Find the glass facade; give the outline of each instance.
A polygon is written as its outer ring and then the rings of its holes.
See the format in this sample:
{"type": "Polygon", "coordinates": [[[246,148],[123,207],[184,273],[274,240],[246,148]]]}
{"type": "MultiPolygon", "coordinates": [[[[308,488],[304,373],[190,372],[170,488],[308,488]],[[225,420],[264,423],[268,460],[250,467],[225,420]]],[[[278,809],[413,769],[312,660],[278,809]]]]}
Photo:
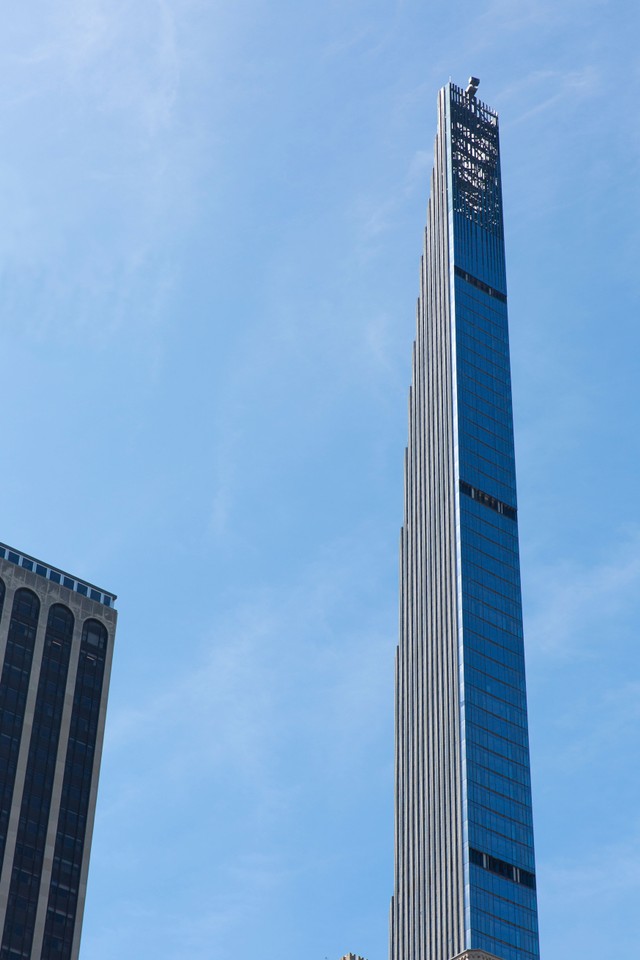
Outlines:
{"type": "Polygon", "coordinates": [[[75,923],[83,857],[86,828],[107,648],[107,632],[103,624],[95,620],[87,620],[83,628],[66,757],[60,814],[58,822],[41,960],[70,956],[75,923]]]}
{"type": "Polygon", "coordinates": [[[0,960],[77,960],[101,752],[116,613],[103,598],[93,599],[77,579],[61,575],[58,583],[53,569],[8,548],[0,559],[0,783],[0,960]]]}
{"type": "Polygon", "coordinates": [[[40,606],[37,596],[29,589],[18,589],[14,596],[0,684],[0,860],[4,855],[4,851],[8,829],[27,699],[40,606]]]}
{"type": "Polygon", "coordinates": [[[12,870],[0,952],[3,957],[29,957],[31,949],[45,848],[66,683],[71,649],[74,621],[71,611],[59,604],[54,604],[49,611],[37,692],[12,870]]]}
{"type": "Polygon", "coordinates": [[[410,403],[410,433],[406,459],[405,518],[401,539],[401,623],[397,663],[396,744],[396,880],[391,915],[391,960],[450,960],[468,950],[481,950],[501,960],[538,960],[538,942],[521,603],[498,122],[495,112],[451,83],[440,92],[438,125],[421,279],[410,403]]]}

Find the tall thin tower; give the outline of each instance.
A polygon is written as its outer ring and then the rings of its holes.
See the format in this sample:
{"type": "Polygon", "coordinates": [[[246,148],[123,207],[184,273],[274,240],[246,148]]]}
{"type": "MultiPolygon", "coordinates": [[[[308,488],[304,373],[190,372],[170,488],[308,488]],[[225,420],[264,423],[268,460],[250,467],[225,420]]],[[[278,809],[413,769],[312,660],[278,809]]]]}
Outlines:
{"type": "Polygon", "coordinates": [[[478,81],[472,78],[466,91],[449,82],[439,93],[435,156],[421,269],[409,410],[409,438],[405,462],[405,504],[400,555],[401,578],[400,633],[396,671],[396,867],[391,913],[391,960],[535,960],[539,957],[524,662],[498,124],[497,114],[475,97],[478,81]]]}

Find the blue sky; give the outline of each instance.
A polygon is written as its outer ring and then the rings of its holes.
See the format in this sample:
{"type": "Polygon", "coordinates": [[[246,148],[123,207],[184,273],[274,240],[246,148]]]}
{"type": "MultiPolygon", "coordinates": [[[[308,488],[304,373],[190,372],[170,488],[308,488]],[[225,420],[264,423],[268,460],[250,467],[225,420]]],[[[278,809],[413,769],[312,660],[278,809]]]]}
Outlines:
{"type": "Polygon", "coordinates": [[[388,905],[392,887],[393,664],[397,616],[397,547],[402,507],[402,467],[418,268],[440,85],[478,75],[481,97],[500,111],[542,948],[544,958],[623,956],[640,938],[640,674],[639,327],[639,9],[629,0],[487,0],[431,5],[411,0],[329,0],[315,6],[287,0],[59,0],[12,6],[0,38],[0,197],[0,350],[3,384],[3,540],[116,592],[120,616],[82,950],[83,960],[337,959],[350,949],[372,960],[386,959],[388,905]]]}

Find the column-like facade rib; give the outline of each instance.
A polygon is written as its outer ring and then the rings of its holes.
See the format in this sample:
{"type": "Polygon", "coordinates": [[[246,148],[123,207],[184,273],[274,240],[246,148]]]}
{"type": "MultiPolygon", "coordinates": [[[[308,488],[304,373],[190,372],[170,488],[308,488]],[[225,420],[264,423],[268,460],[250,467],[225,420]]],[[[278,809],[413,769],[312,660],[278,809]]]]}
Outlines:
{"type": "Polygon", "coordinates": [[[498,122],[495,112],[450,82],[439,94],[434,164],[421,269],[409,410],[409,438],[405,462],[405,507],[400,549],[400,637],[396,665],[396,879],[391,911],[391,960],[445,960],[475,954],[507,960],[538,960],[538,945],[519,565],[498,122]]]}

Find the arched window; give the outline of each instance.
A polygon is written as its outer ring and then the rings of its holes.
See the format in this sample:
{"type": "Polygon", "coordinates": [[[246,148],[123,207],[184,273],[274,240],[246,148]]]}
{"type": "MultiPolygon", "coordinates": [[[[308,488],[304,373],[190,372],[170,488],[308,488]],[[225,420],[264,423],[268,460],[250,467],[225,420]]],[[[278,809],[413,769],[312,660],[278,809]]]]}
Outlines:
{"type": "Polygon", "coordinates": [[[90,619],[85,622],[83,630],[82,646],[88,650],[98,650],[103,651],[106,649],[107,637],[107,631],[104,625],[99,621],[90,619]]]}
{"type": "Polygon", "coordinates": [[[32,726],[14,858],[0,951],[0,956],[30,956],[36,915],[55,772],[74,626],[74,616],[66,606],[54,604],[49,609],[32,726]]]}
{"type": "Polygon", "coordinates": [[[83,625],[71,718],[59,817],[58,821],[42,953],[43,957],[55,956],[65,960],[70,956],[76,914],[85,837],[103,685],[108,632],[103,623],[90,618],[83,625]]]}
{"type": "Polygon", "coordinates": [[[10,633],[15,624],[22,624],[33,627],[34,637],[40,610],[40,602],[35,593],[28,589],[24,588],[16,591],[14,598],[12,613],[12,620],[10,626],[10,633]]]}
{"type": "Polygon", "coordinates": [[[20,589],[15,592],[9,628],[5,656],[0,683],[0,863],[3,857],[14,787],[18,756],[31,670],[40,606],[37,596],[29,589],[20,589]]]}
{"type": "Polygon", "coordinates": [[[45,642],[50,640],[54,641],[59,640],[71,640],[74,626],[74,617],[70,610],[65,606],[61,604],[53,604],[50,609],[48,616],[45,642]]]}

